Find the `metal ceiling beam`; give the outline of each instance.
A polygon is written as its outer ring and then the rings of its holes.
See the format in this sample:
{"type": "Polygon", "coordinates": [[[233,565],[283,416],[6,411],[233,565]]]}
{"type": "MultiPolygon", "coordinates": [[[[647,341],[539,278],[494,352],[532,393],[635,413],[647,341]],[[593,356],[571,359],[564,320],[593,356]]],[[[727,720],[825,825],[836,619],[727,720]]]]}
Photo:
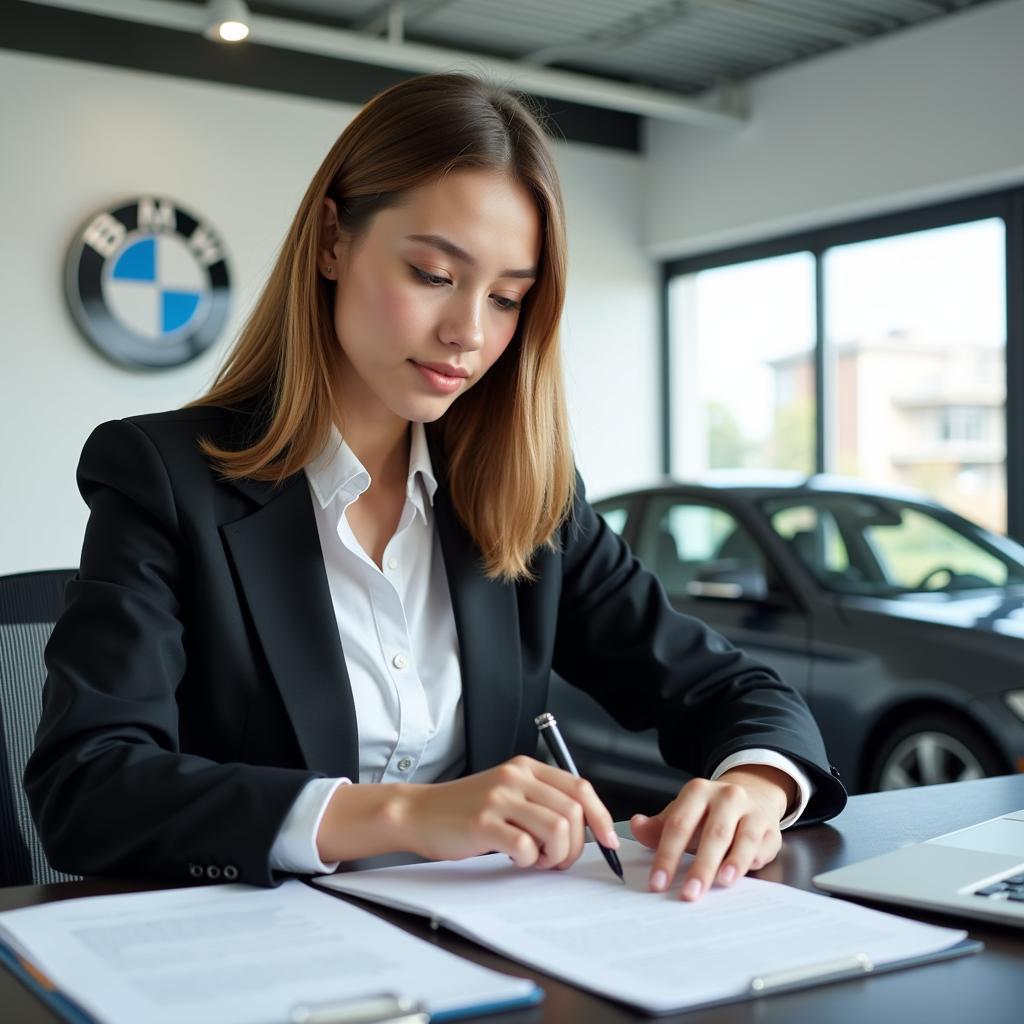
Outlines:
{"type": "Polygon", "coordinates": [[[770,8],[745,0],[689,0],[693,5],[731,11],[756,20],[811,35],[838,43],[850,44],[860,42],[870,37],[870,35],[843,26],[802,15],[793,14],[778,8],[770,8]]]}
{"type": "Polygon", "coordinates": [[[620,19],[592,31],[572,42],[545,47],[523,55],[520,59],[523,63],[538,67],[563,59],[632,42],[661,28],[682,17],[688,12],[689,0],[671,0],[671,2],[620,19]]]}
{"type": "MultiPolygon", "coordinates": [[[[552,69],[526,67],[513,61],[480,56],[474,53],[412,43],[397,44],[353,32],[263,15],[251,16],[249,42],[420,73],[453,71],[460,68],[481,74],[522,92],[689,125],[723,128],[737,128],[744,120],[742,114],[727,107],[724,100],[707,102],[690,100],[669,92],[641,86],[622,84],[588,75],[552,69]]],[[[165,0],[32,0],[41,4],[183,31],[202,33],[206,23],[206,5],[165,0]]]]}
{"type": "Polygon", "coordinates": [[[456,1],[454,0],[390,0],[377,9],[370,11],[360,19],[355,20],[350,26],[353,31],[374,35],[386,33],[393,39],[393,22],[397,16],[405,25],[433,14],[456,1]]]}

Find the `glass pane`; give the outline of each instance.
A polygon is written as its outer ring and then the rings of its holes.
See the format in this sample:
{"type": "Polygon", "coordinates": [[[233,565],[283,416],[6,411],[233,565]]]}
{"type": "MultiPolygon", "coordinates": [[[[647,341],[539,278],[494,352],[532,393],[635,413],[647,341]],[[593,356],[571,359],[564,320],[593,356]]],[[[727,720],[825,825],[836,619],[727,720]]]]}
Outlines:
{"type": "Polygon", "coordinates": [[[784,507],[770,515],[770,522],[775,531],[785,540],[808,569],[820,580],[842,583],[850,579],[859,579],[859,575],[853,571],[845,542],[832,514],[828,509],[805,504],[784,507]]]}
{"type": "Polygon", "coordinates": [[[903,509],[899,525],[868,526],[864,533],[888,580],[893,585],[910,590],[955,590],[1004,585],[1008,582],[1008,565],[948,526],[913,509],[903,509]]]}
{"type": "Polygon", "coordinates": [[[670,426],[672,433],[672,472],[679,477],[695,477],[712,468],[777,468],[811,472],[814,466],[815,396],[813,349],[815,336],[814,257],[802,251],[780,257],[727,266],[678,277],[669,285],[669,323],[671,354],[670,426]]]}
{"type": "Polygon", "coordinates": [[[674,596],[684,596],[693,592],[692,584],[711,573],[741,573],[736,579],[744,583],[750,582],[743,573],[753,573],[763,588],[764,560],[758,545],[732,515],[718,507],[677,501],[669,496],[653,500],[645,516],[646,523],[637,547],[637,557],[660,578],[667,592],[674,596]]]}
{"type": "Polygon", "coordinates": [[[838,592],[886,597],[911,597],[930,592],[951,592],[1017,584],[1024,581],[1024,563],[1019,546],[998,540],[957,518],[943,519],[942,514],[896,501],[851,494],[835,494],[807,500],[769,499],[760,504],[773,528],[825,588],[838,592]]]}
{"type": "Polygon", "coordinates": [[[1006,529],[1005,416],[1005,224],[995,218],[833,248],[824,255],[824,276],[830,424],[827,463],[831,470],[868,479],[873,483],[909,486],[923,491],[969,518],[1002,532],[1006,529]]]}
{"type": "Polygon", "coordinates": [[[625,526],[628,515],[628,508],[624,506],[618,507],[610,507],[598,509],[599,514],[603,517],[610,529],[617,534],[621,535],[625,526]]]}

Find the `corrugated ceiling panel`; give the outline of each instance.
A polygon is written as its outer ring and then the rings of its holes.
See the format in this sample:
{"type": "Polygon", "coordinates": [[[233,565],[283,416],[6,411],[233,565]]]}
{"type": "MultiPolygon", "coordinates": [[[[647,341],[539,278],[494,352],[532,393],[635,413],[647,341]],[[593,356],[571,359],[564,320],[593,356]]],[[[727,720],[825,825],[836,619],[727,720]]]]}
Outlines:
{"type": "MultiPolygon", "coordinates": [[[[449,48],[515,58],[548,48],[587,44],[588,37],[612,31],[617,35],[613,46],[588,45],[556,55],[555,66],[691,92],[723,78],[737,80],[847,45],[835,36],[850,31],[867,40],[904,27],[956,12],[954,0],[761,0],[618,0],[405,0],[406,38],[449,48]],[[630,39],[631,28],[655,16],[665,23],[630,39]]],[[[303,12],[347,24],[361,24],[388,9],[385,0],[268,0],[278,13],[301,18],[303,12]]],[[[993,0],[961,0],[960,9],[993,0]]]]}

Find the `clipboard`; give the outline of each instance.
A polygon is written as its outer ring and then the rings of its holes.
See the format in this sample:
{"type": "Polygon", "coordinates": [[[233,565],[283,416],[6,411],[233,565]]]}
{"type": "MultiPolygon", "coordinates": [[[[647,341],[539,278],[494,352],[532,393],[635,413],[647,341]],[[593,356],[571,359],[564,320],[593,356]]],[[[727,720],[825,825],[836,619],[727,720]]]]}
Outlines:
{"type": "Polygon", "coordinates": [[[413,936],[371,914],[292,879],[274,890],[228,885],[68,899],[0,913],[0,963],[67,1024],[193,1020],[257,1024],[429,1024],[537,1005],[545,993],[535,982],[475,964],[413,936]]]}

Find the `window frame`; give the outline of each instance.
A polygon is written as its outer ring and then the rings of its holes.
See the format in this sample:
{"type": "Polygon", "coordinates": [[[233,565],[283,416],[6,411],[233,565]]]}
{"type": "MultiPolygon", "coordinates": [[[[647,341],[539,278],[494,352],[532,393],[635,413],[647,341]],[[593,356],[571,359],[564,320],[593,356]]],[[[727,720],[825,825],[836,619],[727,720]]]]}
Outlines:
{"type": "Polygon", "coordinates": [[[729,265],[809,251],[815,260],[815,336],[813,356],[815,379],[815,471],[825,472],[828,446],[828,369],[825,346],[824,252],[838,246],[960,224],[993,217],[1001,218],[1005,223],[1006,313],[1006,450],[1007,534],[1014,539],[1024,542],[1024,473],[1010,473],[1010,467],[1024,465],[1024,186],[1012,188],[845,222],[666,261],[661,264],[659,317],[661,378],[660,402],[662,471],[671,474],[672,456],[671,401],[671,347],[669,313],[669,289],[673,278],[729,265]]]}

